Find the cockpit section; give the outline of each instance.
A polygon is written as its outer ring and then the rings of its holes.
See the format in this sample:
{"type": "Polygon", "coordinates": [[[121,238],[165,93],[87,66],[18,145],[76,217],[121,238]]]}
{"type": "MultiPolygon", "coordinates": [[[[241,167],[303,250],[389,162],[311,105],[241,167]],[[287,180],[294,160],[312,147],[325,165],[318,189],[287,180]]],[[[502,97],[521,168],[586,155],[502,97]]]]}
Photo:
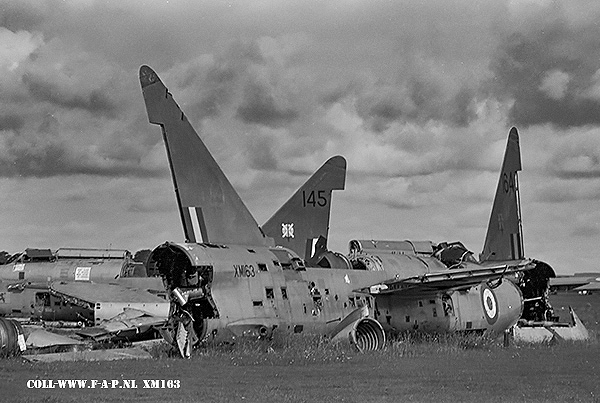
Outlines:
{"type": "Polygon", "coordinates": [[[179,322],[184,323],[186,327],[192,327],[198,339],[202,339],[206,333],[206,319],[219,318],[219,313],[211,295],[211,287],[213,279],[213,266],[210,262],[210,258],[205,251],[209,246],[200,244],[192,245],[181,245],[168,242],[154,249],[148,259],[149,273],[157,273],[162,277],[166,290],[173,297],[169,317],[169,325],[175,326],[179,322]]]}

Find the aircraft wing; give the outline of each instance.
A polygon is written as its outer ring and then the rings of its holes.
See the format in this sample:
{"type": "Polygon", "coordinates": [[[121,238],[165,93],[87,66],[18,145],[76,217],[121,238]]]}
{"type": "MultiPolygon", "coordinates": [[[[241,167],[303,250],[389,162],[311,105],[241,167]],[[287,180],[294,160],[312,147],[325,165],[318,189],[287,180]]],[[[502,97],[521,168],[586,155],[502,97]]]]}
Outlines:
{"type": "Polygon", "coordinates": [[[121,338],[142,338],[165,323],[168,317],[169,302],[145,290],[128,288],[121,285],[112,284],[62,282],[52,283],[48,286],[51,293],[65,301],[94,311],[95,326],[78,331],[78,335],[91,338],[97,341],[121,338]]]}
{"type": "Polygon", "coordinates": [[[61,346],[69,346],[85,344],[83,342],[64,335],[59,334],[50,332],[44,329],[35,329],[29,333],[26,342],[28,348],[41,348],[61,346]]]}
{"type": "Polygon", "coordinates": [[[90,283],[60,282],[55,282],[48,285],[49,292],[65,301],[94,311],[95,324],[98,324],[104,320],[110,319],[125,311],[127,308],[140,310],[155,316],[164,318],[168,317],[169,301],[155,295],[145,290],[126,287],[116,284],[90,283]]]}
{"type": "Polygon", "coordinates": [[[89,328],[85,328],[76,332],[79,336],[90,338],[96,341],[126,339],[147,338],[142,335],[152,336],[152,334],[148,335],[153,329],[157,330],[166,323],[168,317],[159,316],[133,308],[126,308],[123,312],[110,319],[104,320],[96,326],[89,328]]]}
{"type": "Polygon", "coordinates": [[[373,295],[389,295],[394,294],[402,296],[416,296],[433,292],[448,291],[473,286],[485,281],[496,280],[506,276],[534,268],[534,264],[530,261],[523,261],[513,265],[505,264],[481,267],[480,266],[462,269],[450,270],[443,272],[430,273],[422,275],[400,279],[396,278],[353,291],[373,295]]]}

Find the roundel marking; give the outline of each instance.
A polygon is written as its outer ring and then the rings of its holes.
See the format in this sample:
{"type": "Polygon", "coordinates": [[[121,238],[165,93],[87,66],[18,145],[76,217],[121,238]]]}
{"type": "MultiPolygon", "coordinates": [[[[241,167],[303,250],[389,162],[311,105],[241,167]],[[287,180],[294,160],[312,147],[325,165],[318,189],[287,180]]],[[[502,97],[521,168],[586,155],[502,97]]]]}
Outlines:
{"type": "Polygon", "coordinates": [[[484,314],[487,321],[490,325],[494,324],[498,318],[498,304],[497,299],[493,291],[486,284],[482,288],[481,294],[483,309],[484,314]]]}

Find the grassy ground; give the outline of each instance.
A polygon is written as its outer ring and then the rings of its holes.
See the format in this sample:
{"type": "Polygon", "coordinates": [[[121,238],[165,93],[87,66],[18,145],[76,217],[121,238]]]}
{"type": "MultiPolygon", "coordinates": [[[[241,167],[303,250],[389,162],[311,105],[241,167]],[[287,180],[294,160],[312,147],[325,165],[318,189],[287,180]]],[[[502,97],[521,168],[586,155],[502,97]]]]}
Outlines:
{"type": "MultiPolygon", "coordinates": [[[[156,348],[154,360],[87,363],[28,364],[19,359],[0,361],[0,401],[43,402],[107,401],[112,402],[190,401],[207,402],[395,402],[399,401],[436,402],[556,402],[600,402],[600,344],[596,336],[590,342],[535,345],[513,345],[504,349],[499,342],[483,338],[451,336],[424,337],[404,336],[388,345],[384,351],[360,354],[345,346],[333,346],[318,338],[304,337],[276,337],[273,341],[255,342],[240,342],[233,346],[212,346],[195,352],[191,360],[168,357],[164,349],[156,348]],[[84,379],[88,380],[135,379],[139,389],[27,389],[29,379],[84,379]],[[143,379],[180,380],[179,389],[143,389],[143,379]]],[[[584,322],[597,319],[598,299],[577,299],[574,304],[584,322]]],[[[586,323],[597,336],[597,327],[590,323],[586,323]]],[[[558,298],[554,298],[553,305],[559,310],[558,298]]]]}

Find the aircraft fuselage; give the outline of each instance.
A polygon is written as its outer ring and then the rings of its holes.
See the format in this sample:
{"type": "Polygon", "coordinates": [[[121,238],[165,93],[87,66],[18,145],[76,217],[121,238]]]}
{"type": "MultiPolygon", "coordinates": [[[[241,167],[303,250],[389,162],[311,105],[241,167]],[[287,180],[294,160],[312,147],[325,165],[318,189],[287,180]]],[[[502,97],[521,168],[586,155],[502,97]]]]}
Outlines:
{"type": "Polygon", "coordinates": [[[235,245],[186,244],[166,243],[156,248],[149,257],[150,271],[155,270],[165,278],[167,291],[190,296],[174,304],[185,307],[194,319],[194,328],[199,339],[203,339],[223,333],[231,335],[252,334],[266,334],[276,328],[294,332],[327,333],[353,311],[363,306],[369,307],[378,321],[390,331],[418,330],[443,332],[461,330],[502,331],[516,322],[522,309],[520,291],[511,281],[504,281],[494,289],[482,284],[461,291],[433,292],[425,298],[399,298],[392,296],[374,296],[353,291],[394,277],[428,273],[433,262],[407,255],[383,256],[379,261],[386,261],[385,269],[382,265],[352,269],[304,267],[294,253],[284,248],[250,247],[235,245]]]}

